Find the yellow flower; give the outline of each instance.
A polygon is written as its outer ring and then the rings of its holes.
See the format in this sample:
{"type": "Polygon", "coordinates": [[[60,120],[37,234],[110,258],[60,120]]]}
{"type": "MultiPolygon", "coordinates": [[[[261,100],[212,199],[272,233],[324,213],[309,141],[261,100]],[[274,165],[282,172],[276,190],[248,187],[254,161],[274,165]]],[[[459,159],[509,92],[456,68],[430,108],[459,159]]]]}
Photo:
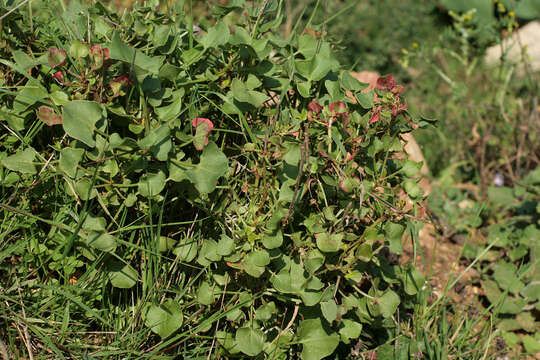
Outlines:
{"type": "Polygon", "coordinates": [[[510,17],[515,17],[515,12],[514,11],[510,11],[509,14],[510,17]]]}
{"type": "Polygon", "coordinates": [[[417,49],[419,46],[419,44],[417,42],[413,42],[412,44],[413,48],[417,49]]]}

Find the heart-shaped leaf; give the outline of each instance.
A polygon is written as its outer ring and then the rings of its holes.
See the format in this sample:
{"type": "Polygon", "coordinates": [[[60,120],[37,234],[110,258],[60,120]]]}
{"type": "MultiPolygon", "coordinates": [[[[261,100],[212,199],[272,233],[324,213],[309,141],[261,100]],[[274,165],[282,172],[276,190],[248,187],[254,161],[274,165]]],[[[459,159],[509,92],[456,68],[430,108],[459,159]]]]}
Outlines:
{"type": "Polygon", "coordinates": [[[263,104],[270,99],[268,96],[263,93],[254,90],[250,90],[240,79],[233,79],[231,88],[234,97],[237,101],[242,102],[248,103],[256,107],[260,107],[263,104]]]}
{"type": "Polygon", "coordinates": [[[194,184],[198,191],[202,193],[211,193],[216,187],[218,179],[226,173],[228,168],[228,161],[226,156],[220,151],[215,143],[211,142],[205,146],[202,154],[200,158],[200,163],[193,168],[186,171],[186,175],[190,181],[194,184]]]}
{"type": "Polygon", "coordinates": [[[31,148],[27,148],[24,150],[16,153],[1,160],[2,165],[9,169],[9,170],[16,171],[23,173],[34,174],[37,172],[37,168],[34,162],[35,158],[35,152],[31,148]]]}
{"type": "Polygon", "coordinates": [[[151,330],[153,332],[157,334],[162,338],[168,337],[181,327],[183,322],[183,315],[179,304],[175,301],[171,299],[167,299],[162,305],[151,305],[147,310],[145,314],[145,323],[151,330]]]}
{"type": "Polygon", "coordinates": [[[47,125],[50,126],[61,124],[62,124],[62,117],[55,112],[54,109],[48,106],[43,105],[38,108],[37,113],[37,117],[47,125]]]}
{"type": "Polygon", "coordinates": [[[129,288],[133,287],[136,283],[138,278],[138,273],[134,268],[127,264],[122,266],[122,264],[116,264],[111,267],[109,274],[109,278],[111,283],[114,287],[123,288],[129,288]]]}
{"type": "Polygon", "coordinates": [[[256,329],[249,327],[241,327],[236,332],[235,341],[238,349],[243,353],[249,356],[255,356],[259,354],[262,350],[264,345],[265,340],[265,336],[261,329],[256,329]]]}
{"type": "Polygon", "coordinates": [[[388,318],[392,316],[395,312],[400,303],[400,299],[398,295],[392,290],[388,289],[379,299],[378,297],[378,303],[380,311],[384,318],[388,318]]]}
{"type": "Polygon", "coordinates": [[[194,145],[197,150],[203,150],[204,146],[208,145],[208,137],[210,133],[214,128],[213,124],[209,119],[203,118],[194,118],[192,121],[192,125],[196,131],[195,136],[193,141],[194,145]]]}
{"type": "Polygon", "coordinates": [[[342,241],[343,237],[343,233],[332,234],[326,233],[319,233],[315,235],[317,246],[321,251],[326,252],[334,252],[339,251],[342,241]]]}
{"type": "Polygon", "coordinates": [[[77,173],[77,167],[79,163],[82,159],[84,153],[84,149],[74,148],[65,148],[61,150],[60,155],[59,168],[72,178],[75,178],[77,173]]]}
{"type": "Polygon", "coordinates": [[[53,68],[64,64],[67,57],[67,54],[65,50],[54,48],[49,48],[47,54],[47,61],[49,65],[49,66],[53,68]]]}
{"type": "Polygon", "coordinates": [[[162,191],[165,186],[166,180],[166,175],[161,171],[156,172],[158,173],[153,173],[145,174],[141,179],[138,184],[138,190],[141,195],[146,197],[150,197],[158,195],[162,191]]]}
{"type": "Polygon", "coordinates": [[[319,360],[333,353],[339,343],[339,335],[328,331],[323,326],[320,318],[310,319],[301,321],[298,333],[299,342],[303,345],[301,356],[303,360],[319,360]]]}
{"type": "Polygon", "coordinates": [[[93,136],[96,123],[102,118],[102,110],[99,104],[93,101],[75,100],[64,106],[62,118],[63,120],[62,124],[65,132],[70,136],[81,141],[90,147],[94,147],[96,143],[93,136]]]}

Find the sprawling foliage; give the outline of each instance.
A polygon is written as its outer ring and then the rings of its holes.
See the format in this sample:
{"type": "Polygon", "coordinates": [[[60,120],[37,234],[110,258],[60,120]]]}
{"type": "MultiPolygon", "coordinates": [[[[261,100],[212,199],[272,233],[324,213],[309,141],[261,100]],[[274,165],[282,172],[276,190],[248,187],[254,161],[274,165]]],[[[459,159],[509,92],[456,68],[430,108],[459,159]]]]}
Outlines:
{"type": "Polygon", "coordinates": [[[223,2],[213,8],[213,21],[205,28],[178,4],[161,13],[152,7],[136,8],[119,16],[98,3],[86,8],[74,0],[64,9],[43,2],[29,27],[31,12],[20,10],[2,15],[2,44],[0,177],[3,215],[2,269],[6,295],[19,291],[21,302],[1,311],[4,324],[8,324],[13,309],[22,306],[33,318],[53,320],[29,329],[58,357],[97,347],[94,357],[119,350],[123,341],[132,341],[131,356],[152,356],[159,352],[194,356],[212,352],[281,358],[300,353],[303,359],[319,359],[336,351],[344,355],[382,344],[394,336],[399,319],[404,317],[425,283],[422,274],[411,266],[398,266],[393,254],[400,254],[404,233],[416,234],[417,201],[423,197],[414,177],[422,165],[406,159],[399,135],[427,123],[410,117],[392,76],[382,77],[375,90],[363,91],[366,86],[341,69],[327,40],[298,30],[285,39],[275,31],[281,24],[282,8],[278,1],[264,1],[264,7],[245,7],[242,0],[223,2]],[[83,332],[104,331],[94,345],[70,342],[69,332],[73,325],[83,332]],[[8,261],[27,265],[10,268],[8,261]]]}

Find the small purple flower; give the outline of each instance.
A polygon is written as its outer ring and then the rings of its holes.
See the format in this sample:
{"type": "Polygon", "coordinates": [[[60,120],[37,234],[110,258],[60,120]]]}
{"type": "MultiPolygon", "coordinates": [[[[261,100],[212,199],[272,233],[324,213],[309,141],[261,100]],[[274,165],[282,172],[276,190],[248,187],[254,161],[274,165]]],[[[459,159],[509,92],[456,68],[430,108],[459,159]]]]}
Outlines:
{"type": "Polygon", "coordinates": [[[202,33],[202,29],[198,26],[197,25],[193,25],[193,32],[194,36],[200,35],[202,33]]]}
{"type": "Polygon", "coordinates": [[[498,172],[497,172],[494,177],[494,178],[493,182],[494,186],[500,187],[504,185],[504,177],[502,173],[498,172]]]}

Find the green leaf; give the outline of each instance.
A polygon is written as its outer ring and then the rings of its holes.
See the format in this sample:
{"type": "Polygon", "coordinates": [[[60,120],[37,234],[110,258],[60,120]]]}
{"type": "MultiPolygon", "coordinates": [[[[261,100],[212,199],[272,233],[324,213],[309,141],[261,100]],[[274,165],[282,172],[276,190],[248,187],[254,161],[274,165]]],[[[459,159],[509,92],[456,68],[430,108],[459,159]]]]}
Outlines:
{"type": "Polygon", "coordinates": [[[276,313],[277,308],[276,310],[275,302],[271,301],[260,306],[255,312],[255,318],[258,320],[263,321],[267,321],[271,319],[276,313]]]}
{"type": "Polygon", "coordinates": [[[304,262],[306,269],[310,274],[314,274],[324,263],[325,259],[325,256],[317,249],[311,249],[306,255],[304,262]]]}
{"type": "Polygon", "coordinates": [[[142,139],[138,141],[138,144],[141,149],[149,149],[156,159],[160,161],[166,161],[168,157],[168,153],[172,150],[172,142],[170,136],[170,130],[167,124],[155,129],[150,132],[142,139]]]}
{"type": "Polygon", "coordinates": [[[536,339],[530,335],[525,335],[523,338],[523,345],[527,353],[532,354],[536,354],[540,353],[540,340],[536,339]]]}
{"type": "Polygon", "coordinates": [[[112,268],[109,272],[109,278],[111,283],[114,287],[121,288],[129,288],[133,287],[136,283],[138,278],[138,273],[134,268],[129,265],[117,264],[117,265],[112,267],[112,268]]]}
{"type": "Polygon", "coordinates": [[[116,240],[112,235],[102,232],[91,232],[88,236],[86,240],[86,244],[92,247],[105,252],[113,252],[116,248],[117,245],[116,240]]]}
{"type": "Polygon", "coordinates": [[[229,1],[216,2],[212,9],[212,15],[219,16],[224,16],[228,14],[230,12],[236,9],[240,9],[244,8],[245,0],[227,0],[229,1]]]}
{"type": "Polygon", "coordinates": [[[179,241],[177,246],[173,249],[173,254],[177,256],[180,261],[191,262],[197,255],[198,250],[197,245],[197,241],[193,238],[188,238],[186,237],[179,241]]]}
{"type": "Polygon", "coordinates": [[[134,60],[134,65],[142,69],[155,75],[157,75],[163,63],[164,58],[163,56],[157,57],[150,57],[138,50],[123,43],[116,31],[113,35],[111,43],[108,46],[110,53],[110,59],[119,60],[131,64],[134,60]]]}
{"type": "Polygon", "coordinates": [[[48,96],[47,91],[37,81],[33,80],[32,81],[28,81],[22,90],[18,92],[18,93],[14,100],[13,109],[17,115],[23,112],[29,107],[40,101],[48,96]]]}
{"type": "Polygon", "coordinates": [[[178,117],[181,112],[182,108],[182,101],[183,91],[178,92],[174,92],[172,96],[173,96],[173,100],[170,104],[157,108],[155,108],[155,112],[158,117],[162,122],[166,122],[178,117]]]}
{"type": "Polygon", "coordinates": [[[270,263],[270,258],[268,252],[265,250],[259,250],[250,253],[243,259],[242,263],[246,272],[250,275],[256,278],[260,277],[265,271],[265,266],[270,263]]]}
{"type": "Polygon", "coordinates": [[[265,248],[270,249],[274,249],[278,248],[282,245],[283,241],[283,236],[281,230],[280,231],[279,229],[272,232],[267,232],[269,231],[264,232],[262,240],[262,242],[265,248]]]}
{"type": "Polygon", "coordinates": [[[85,201],[91,199],[95,198],[97,196],[97,192],[95,188],[92,186],[92,182],[91,179],[85,178],[81,178],[77,180],[74,185],[74,189],[81,199],[85,201]]]}
{"type": "Polygon", "coordinates": [[[159,251],[163,253],[172,250],[175,246],[177,241],[174,239],[164,236],[160,236],[159,241],[159,251]]]}
{"type": "Polygon", "coordinates": [[[405,277],[403,281],[404,288],[405,292],[409,295],[415,295],[421,290],[424,285],[425,279],[423,275],[420,271],[415,268],[411,266],[405,273],[405,277]]]}
{"type": "Polygon", "coordinates": [[[381,313],[384,318],[389,318],[394,314],[398,307],[400,303],[400,299],[398,295],[392,290],[388,289],[378,300],[379,310],[380,308],[381,313]]]}
{"type": "Polygon", "coordinates": [[[231,87],[233,96],[237,101],[242,102],[248,103],[256,107],[260,107],[263,104],[270,99],[267,95],[257,91],[251,90],[239,79],[235,78],[232,82],[232,86],[231,87]]]}
{"type": "Polygon", "coordinates": [[[84,149],[74,148],[63,148],[60,153],[59,167],[70,177],[75,179],[77,172],[77,167],[79,163],[82,159],[84,153],[84,149]]]}
{"type": "Polygon", "coordinates": [[[340,326],[339,333],[343,342],[348,344],[350,339],[356,339],[360,336],[362,329],[362,324],[358,322],[348,319],[342,319],[340,326]]]}
{"type": "Polygon", "coordinates": [[[418,186],[417,182],[411,179],[406,179],[402,184],[404,188],[407,193],[411,198],[415,199],[419,198],[422,194],[422,189],[418,186]]]}
{"type": "Polygon", "coordinates": [[[167,299],[162,305],[151,305],[147,310],[144,317],[146,326],[150,328],[151,331],[157,334],[162,338],[165,338],[171,335],[181,327],[183,322],[183,315],[179,304],[175,301],[171,299],[167,299]]]}
{"type": "Polygon", "coordinates": [[[138,191],[142,196],[149,197],[156,196],[164,189],[166,181],[166,176],[161,170],[156,173],[149,173],[142,176],[138,184],[138,191]]]}
{"type": "Polygon", "coordinates": [[[328,300],[330,301],[320,302],[321,310],[325,319],[330,323],[337,319],[338,309],[338,308],[334,300],[328,300]]]}
{"type": "Polygon", "coordinates": [[[508,263],[504,261],[500,261],[494,265],[494,270],[493,277],[498,284],[503,290],[507,290],[511,293],[517,293],[523,289],[524,285],[522,281],[518,279],[517,272],[518,274],[517,268],[514,264],[508,263]]]}
{"type": "Polygon", "coordinates": [[[23,173],[34,174],[37,172],[37,167],[34,162],[35,158],[35,151],[29,147],[24,150],[16,153],[1,160],[3,166],[10,170],[19,172],[23,173]]]}
{"type": "Polygon", "coordinates": [[[227,25],[224,21],[218,21],[215,27],[209,28],[207,34],[201,37],[200,43],[206,48],[216,47],[224,44],[228,42],[229,40],[230,33],[229,29],[227,25]]]}
{"type": "Polygon", "coordinates": [[[389,250],[396,254],[401,254],[403,250],[401,240],[402,242],[402,236],[405,230],[405,227],[397,223],[387,222],[384,228],[385,237],[389,244],[389,250]]]}
{"type": "Polygon", "coordinates": [[[217,254],[221,256],[227,256],[231,254],[234,250],[235,249],[235,245],[234,240],[224,234],[223,233],[217,245],[217,254]]]}
{"type": "Polygon", "coordinates": [[[310,59],[314,57],[317,51],[317,49],[319,45],[319,40],[318,40],[311,36],[307,34],[304,34],[298,37],[298,51],[303,55],[305,59],[310,59]]]}
{"type": "Polygon", "coordinates": [[[356,93],[355,96],[356,100],[360,105],[362,107],[365,109],[369,109],[373,108],[373,91],[369,91],[366,93],[356,93]]]}
{"type": "Polygon", "coordinates": [[[402,169],[406,176],[411,177],[417,175],[420,171],[422,167],[422,162],[417,162],[410,160],[405,160],[402,169]]]}
{"type": "Polygon", "coordinates": [[[346,90],[354,91],[354,92],[363,90],[363,89],[367,88],[368,84],[363,83],[351,75],[349,71],[343,71],[341,75],[341,82],[343,86],[346,90]]]}
{"type": "Polygon", "coordinates": [[[332,100],[341,100],[343,97],[343,95],[340,88],[339,82],[337,81],[326,80],[325,82],[325,86],[327,90],[329,95],[331,96],[332,100]]]}
{"type": "Polygon", "coordinates": [[[216,334],[216,338],[218,342],[228,353],[232,354],[236,354],[240,352],[234,338],[233,334],[222,331],[217,331],[216,334]]]}
{"type": "Polygon", "coordinates": [[[295,65],[296,69],[300,75],[311,81],[318,81],[324,78],[330,71],[339,68],[339,63],[332,57],[329,44],[325,42],[322,42],[319,52],[313,58],[306,60],[296,60],[295,65]]]}
{"type": "Polygon", "coordinates": [[[203,242],[199,254],[197,262],[203,266],[209,266],[212,262],[216,262],[221,260],[221,256],[217,252],[217,242],[212,239],[205,239],[203,242]]]}
{"type": "Polygon", "coordinates": [[[321,319],[317,318],[318,319],[309,319],[301,321],[298,331],[299,342],[303,345],[301,356],[303,360],[320,360],[327,356],[332,354],[339,344],[339,335],[335,333],[329,333],[322,325],[321,319]]]}
{"type": "Polygon", "coordinates": [[[265,340],[265,336],[261,329],[254,329],[250,327],[241,327],[236,332],[235,341],[238,349],[243,353],[249,356],[255,356],[259,354],[262,350],[264,346],[265,340]]]}
{"type": "Polygon", "coordinates": [[[202,193],[211,193],[216,187],[218,179],[226,173],[228,169],[228,161],[226,156],[220,151],[215,143],[209,142],[207,146],[204,149],[200,158],[200,163],[193,168],[186,171],[186,175],[190,181],[194,184],[198,191],[202,193]]]}
{"type": "Polygon", "coordinates": [[[199,287],[197,291],[197,299],[200,304],[205,305],[211,305],[215,300],[215,296],[213,287],[207,282],[203,282],[199,287]]]}
{"type": "Polygon", "coordinates": [[[75,39],[76,40],[73,40],[69,49],[69,52],[70,56],[78,60],[88,56],[90,52],[90,49],[88,45],[81,42],[75,39]]]}
{"type": "Polygon", "coordinates": [[[332,234],[326,233],[319,233],[315,235],[317,246],[321,251],[326,252],[334,252],[339,251],[342,241],[343,237],[343,233],[332,234]]]}
{"type": "Polygon", "coordinates": [[[367,243],[360,244],[356,252],[356,257],[363,262],[369,262],[373,256],[372,245],[371,245],[367,243]]]}
{"type": "Polygon", "coordinates": [[[515,200],[512,188],[508,187],[499,187],[490,186],[488,189],[488,198],[495,204],[501,206],[505,206],[512,205],[515,200]]]}
{"type": "Polygon", "coordinates": [[[63,120],[62,125],[66,133],[73,138],[81,141],[90,147],[94,147],[96,143],[93,136],[96,123],[102,118],[102,111],[101,106],[97,103],[92,101],[78,100],[73,100],[63,107],[63,120]]]}

